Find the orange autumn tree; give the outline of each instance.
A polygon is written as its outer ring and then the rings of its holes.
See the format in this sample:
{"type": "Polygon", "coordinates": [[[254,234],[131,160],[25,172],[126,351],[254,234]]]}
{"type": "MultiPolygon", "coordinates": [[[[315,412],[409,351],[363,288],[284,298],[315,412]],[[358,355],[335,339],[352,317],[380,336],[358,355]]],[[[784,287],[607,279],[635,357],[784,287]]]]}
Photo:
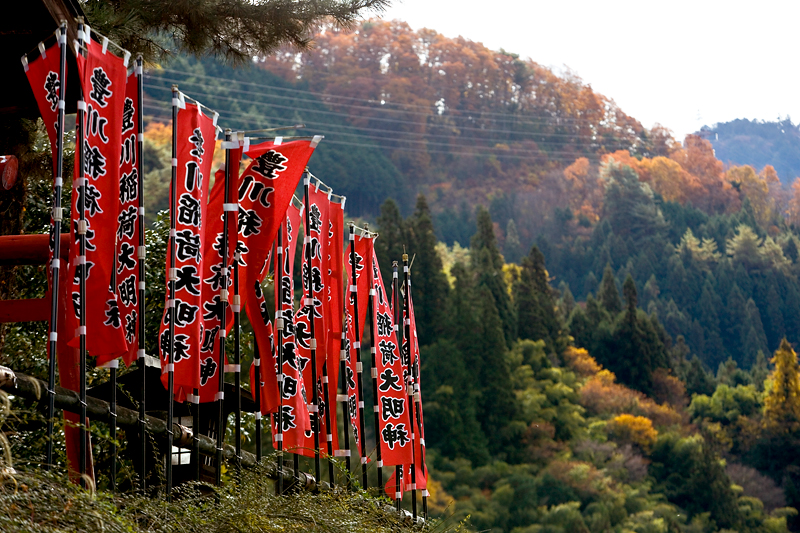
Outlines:
{"type": "Polygon", "coordinates": [[[766,227],[771,218],[773,211],[773,202],[770,196],[769,185],[763,176],[759,175],[752,166],[749,165],[733,166],[725,172],[725,178],[733,187],[739,191],[741,202],[745,198],[749,199],[757,222],[762,228],[766,227]]]}
{"type": "Polygon", "coordinates": [[[698,179],[700,187],[690,199],[693,205],[708,213],[714,213],[729,212],[739,210],[740,204],[736,192],[730,183],[724,179],[724,164],[715,157],[713,148],[710,142],[697,135],[687,135],[683,146],[671,152],[670,158],[678,163],[684,170],[698,179]]]}

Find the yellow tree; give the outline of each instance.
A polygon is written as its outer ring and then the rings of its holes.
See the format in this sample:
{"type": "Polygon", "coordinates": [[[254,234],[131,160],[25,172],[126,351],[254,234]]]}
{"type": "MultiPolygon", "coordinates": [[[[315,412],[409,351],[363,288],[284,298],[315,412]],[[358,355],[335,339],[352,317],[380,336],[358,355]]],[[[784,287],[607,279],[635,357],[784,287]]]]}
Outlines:
{"type": "Polygon", "coordinates": [[[774,431],[783,432],[791,432],[800,428],[800,368],[798,364],[797,355],[785,338],[784,338],[771,361],[775,365],[775,369],[767,380],[767,384],[771,383],[768,394],[765,399],[764,406],[765,421],[768,427],[774,431]]]}
{"type": "Polygon", "coordinates": [[[659,156],[652,159],[643,159],[640,166],[647,170],[643,173],[649,178],[650,186],[666,200],[684,204],[700,191],[700,181],[693,175],[686,171],[675,161],[666,157],[659,156]]]}
{"type": "Polygon", "coordinates": [[[800,226],[800,176],[793,181],[791,197],[788,202],[787,214],[788,216],[788,222],[800,226]]]}
{"type": "MultiPolygon", "coordinates": [[[[752,206],[754,215],[759,225],[764,229],[771,218],[773,206],[769,185],[765,178],[770,176],[764,176],[758,175],[753,167],[749,165],[731,167],[725,174],[727,181],[740,191],[740,195],[749,199],[752,206]]],[[[777,173],[775,177],[777,180],[777,173]]]]}

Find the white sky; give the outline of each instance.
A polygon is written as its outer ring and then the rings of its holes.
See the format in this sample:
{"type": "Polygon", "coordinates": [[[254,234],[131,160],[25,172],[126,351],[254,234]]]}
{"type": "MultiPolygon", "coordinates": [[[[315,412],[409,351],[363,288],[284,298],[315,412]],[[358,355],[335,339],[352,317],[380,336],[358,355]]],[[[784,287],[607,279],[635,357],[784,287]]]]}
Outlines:
{"type": "Polygon", "coordinates": [[[702,126],[742,118],[772,120],[790,115],[795,123],[800,119],[800,73],[797,66],[800,2],[764,0],[758,2],[694,0],[651,1],[601,0],[491,0],[395,0],[382,18],[405,20],[413,29],[430,28],[448,37],[462,36],[496,50],[502,48],[560,72],[567,66],[598,92],[616,101],[622,110],[650,128],[656,121],[671,129],[678,140],[702,126]]]}

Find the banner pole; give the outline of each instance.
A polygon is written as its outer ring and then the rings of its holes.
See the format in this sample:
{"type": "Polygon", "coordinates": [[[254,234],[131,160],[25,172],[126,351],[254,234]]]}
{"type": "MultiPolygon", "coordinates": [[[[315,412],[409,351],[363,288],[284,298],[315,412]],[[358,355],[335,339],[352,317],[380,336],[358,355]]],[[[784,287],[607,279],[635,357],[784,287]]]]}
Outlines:
{"type": "MultiPolygon", "coordinates": [[[[79,471],[81,478],[81,486],[86,489],[86,462],[87,444],[86,417],[86,307],[86,243],[87,223],[85,209],[85,200],[87,184],[87,179],[85,175],[84,150],[84,127],[85,104],[82,91],[77,113],[78,134],[75,139],[78,146],[77,156],[79,160],[79,176],[77,209],[79,214],[78,232],[79,244],[79,253],[76,261],[79,271],[79,364],[80,384],[79,388],[80,406],[80,420],[79,471]]],[[[84,25],[81,19],[78,25],[78,33],[84,36],[84,25]]]]}
{"type": "Polygon", "coordinates": [[[360,340],[361,336],[361,332],[359,326],[357,280],[357,268],[355,246],[355,227],[353,222],[349,222],[350,257],[351,271],[351,282],[350,291],[353,297],[353,313],[355,337],[354,346],[356,352],[357,386],[359,398],[359,425],[360,437],[359,441],[360,447],[360,458],[362,470],[362,488],[368,489],[367,463],[363,393],[363,388],[361,352],[360,340]]]}
{"type": "Polygon", "coordinates": [[[172,85],[172,158],[170,198],[170,228],[169,261],[170,268],[168,273],[169,287],[169,335],[167,371],[168,375],[167,435],[166,484],[166,497],[168,502],[172,502],[172,460],[174,401],[174,354],[176,310],[175,305],[176,279],[175,267],[176,261],[176,224],[177,202],[177,144],[178,140],[177,127],[177,120],[179,101],[178,85],[172,85]]]}
{"type": "Polygon", "coordinates": [[[262,458],[262,438],[261,415],[261,387],[262,385],[260,371],[260,363],[261,365],[258,342],[254,334],[253,338],[254,354],[254,359],[256,383],[251,385],[251,390],[254,395],[254,401],[256,406],[255,417],[255,428],[256,462],[260,463],[262,458]]]}
{"type": "Polygon", "coordinates": [[[145,278],[146,273],[145,218],[143,172],[143,142],[144,138],[143,115],[143,60],[140,54],[136,61],[136,72],[138,88],[137,95],[137,151],[136,166],[138,178],[138,210],[139,238],[137,258],[139,278],[138,295],[138,305],[139,309],[138,320],[138,341],[137,362],[141,376],[141,395],[139,405],[140,469],[140,488],[145,491],[147,471],[146,464],[147,455],[146,448],[146,371],[145,342],[145,289],[146,285],[145,278]]]}
{"type": "Polygon", "coordinates": [[[56,362],[59,296],[60,248],[61,241],[60,237],[63,212],[61,201],[63,182],[63,136],[65,117],[66,71],[66,41],[67,21],[62,19],[57,39],[60,49],[59,79],[60,83],[58,106],[55,180],[54,181],[51,238],[53,253],[51,259],[51,306],[49,340],[48,397],[48,411],[45,470],[49,470],[53,463],[53,440],[55,409],[55,378],[56,362]]]}
{"type": "MultiPolygon", "coordinates": [[[[400,296],[398,272],[398,261],[392,261],[393,281],[393,296],[394,328],[397,336],[397,340],[401,347],[402,354],[403,335],[404,331],[400,326],[402,317],[400,300],[400,296]]],[[[401,493],[402,483],[403,469],[402,465],[396,465],[395,468],[395,505],[397,510],[400,511],[401,505],[401,499],[397,497],[401,493]]]]}
{"type": "Polygon", "coordinates": [[[118,360],[116,359],[109,362],[111,391],[109,406],[109,411],[111,419],[110,427],[111,451],[111,461],[110,484],[112,493],[116,491],[117,459],[118,454],[116,441],[117,437],[117,427],[116,423],[117,411],[117,378],[118,360]]]}
{"type": "MultiPolygon", "coordinates": [[[[233,287],[234,291],[232,307],[234,319],[234,376],[235,398],[235,437],[236,467],[240,472],[242,459],[241,432],[241,319],[239,275],[240,248],[237,230],[233,256],[233,287]]],[[[233,174],[233,169],[228,168],[229,164],[233,164],[233,160],[230,156],[230,148],[226,152],[229,163],[226,164],[226,174],[229,180],[235,180],[234,176],[238,175],[238,169],[233,174]]],[[[238,193],[234,199],[236,203],[236,212],[238,217],[238,193]]],[[[257,403],[257,412],[260,412],[260,404],[257,403]]],[[[257,379],[260,383],[260,374],[257,379]]],[[[237,192],[239,187],[234,187],[237,192]]]]}
{"type": "Polygon", "coordinates": [[[348,429],[351,423],[349,414],[348,403],[346,364],[349,355],[346,349],[347,320],[345,317],[340,344],[340,387],[342,392],[340,396],[342,413],[344,449],[345,464],[347,473],[346,478],[346,486],[348,490],[352,487],[350,477],[352,473],[351,465],[350,444],[350,435],[348,429]]]}
{"type": "MultiPolygon", "coordinates": [[[[370,287],[367,313],[369,320],[367,322],[371,345],[370,349],[371,359],[371,369],[373,400],[374,428],[376,439],[377,476],[378,494],[382,494],[385,490],[383,479],[383,472],[382,449],[379,435],[380,431],[380,412],[378,398],[378,375],[376,358],[377,348],[375,340],[375,332],[377,328],[375,322],[376,305],[375,301],[376,297],[375,282],[373,278],[373,264],[365,265],[369,272],[370,287]]],[[[364,226],[365,231],[369,231],[367,223],[364,226]]]]}
{"type": "Polygon", "coordinates": [[[328,460],[328,465],[329,481],[331,488],[335,488],[335,467],[333,457],[333,446],[330,411],[331,407],[328,388],[329,378],[327,370],[327,360],[323,365],[323,374],[322,378],[323,394],[323,399],[325,406],[324,414],[326,425],[326,436],[328,460]]]}
{"type": "MultiPolygon", "coordinates": [[[[418,406],[414,401],[415,383],[414,376],[414,368],[417,364],[414,355],[415,351],[412,345],[413,339],[410,329],[410,312],[409,299],[410,281],[408,256],[405,252],[402,256],[404,278],[403,283],[404,287],[403,302],[404,318],[403,322],[404,326],[404,332],[408,348],[409,360],[409,373],[408,382],[406,383],[410,410],[415,409],[416,413],[417,423],[419,420],[419,413],[418,406]]],[[[418,515],[417,510],[416,469],[416,454],[412,454],[413,461],[410,474],[412,491],[412,516],[415,521],[418,515]]],[[[412,450],[414,438],[414,421],[409,419],[412,433],[412,450]]]]}
{"type": "MultiPolygon", "coordinates": [[[[223,461],[224,425],[225,421],[224,402],[224,392],[226,337],[228,293],[230,282],[228,270],[229,247],[230,243],[228,238],[229,230],[229,212],[226,205],[230,202],[230,193],[229,189],[230,179],[230,149],[225,150],[224,198],[223,221],[222,246],[221,253],[222,257],[221,274],[222,282],[220,286],[220,332],[218,366],[218,389],[216,400],[218,411],[216,446],[216,477],[215,481],[217,486],[221,486],[221,472],[223,461]]],[[[231,129],[225,129],[225,142],[231,142],[231,129]]]]}
{"type": "Polygon", "coordinates": [[[315,309],[311,275],[312,263],[310,225],[309,187],[310,179],[308,169],[306,169],[303,180],[304,191],[305,221],[305,257],[307,266],[305,279],[306,293],[305,307],[307,307],[308,311],[312,381],[312,405],[310,410],[313,414],[312,430],[314,437],[314,456],[315,478],[319,483],[321,477],[320,448],[319,392],[316,358],[316,348],[317,344],[315,330],[315,309]]]}
{"type": "Polygon", "coordinates": [[[277,444],[277,464],[279,473],[276,486],[276,491],[279,496],[283,493],[283,387],[284,383],[283,364],[283,338],[284,324],[281,293],[281,288],[283,280],[283,230],[285,221],[279,225],[276,244],[276,260],[273,267],[273,285],[276,296],[275,320],[277,337],[277,350],[278,368],[277,379],[279,395],[279,411],[274,415],[277,419],[275,440],[277,444]]]}

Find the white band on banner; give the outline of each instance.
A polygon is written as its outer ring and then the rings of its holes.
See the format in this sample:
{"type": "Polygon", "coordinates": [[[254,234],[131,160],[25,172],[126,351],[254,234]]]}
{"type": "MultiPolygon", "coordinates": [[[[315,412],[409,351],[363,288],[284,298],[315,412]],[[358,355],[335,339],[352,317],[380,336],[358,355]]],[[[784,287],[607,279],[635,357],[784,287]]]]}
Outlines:
{"type": "Polygon", "coordinates": [[[144,349],[140,349],[138,350],[137,351],[137,359],[144,359],[146,355],[145,351],[144,349]]]}
{"type": "Polygon", "coordinates": [[[313,239],[309,236],[307,234],[304,238],[303,243],[304,245],[308,245],[311,244],[312,240],[313,239]]]}
{"type": "Polygon", "coordinates": [[[361,409],[365,408],[364,407],[364,403],[363,401],[359,401],[358,403],[358,407],[361,409]]]}
{"type": "Polygon", "coordinates": [[[109,42],[108,38],[104,36],[102,40],[102,48],[101,52],[104,56],[106,53],[108,48],[108,44],[109,42]]]}
{"type": "Polygon", "coordinates": [[[170,308],[174,307],[175,301],[174,299],[168,299],[166,303],[166,307],[169,308],[170,308]]]}
{"type": "Polygon", "coordinates": [[[55,187],[62,187],[63,185],[63,179],[59,177],[55,179],[55,187]]]}
{"type": "Polygon", "coordinates": [[[241,370],[241,365],[239,364],[228,364],[224,365],[224,372],[229,373],[239,373],[241,370]]]}
{"type": "Polygon", "coordinates": [[[235,313],[239,313],[241,308],[240,305],[234,304],[232,304],[231,307],[233,312],[235,313]]]}
{"type": "Polygon", "coordinates": [[[109,361],[100,366],[100,368],[104,368],[115,369],[119,368],[119,363],[118,359],[114,359],[114,360],[109,361]]]}
{"type": "Polygon", "coordinates": [[[349,449],[345,450],[334,450],[334,456],[337,457],[350,457],[351,454],[349,449]]]}
{"type": "Polygon", "coordinates": [[[400,325],[396,324],[392,327],[394,327],[394,331],[399,332],[399,326],[400,325]]]}
{"type": "Polygon", "coordinates": [[[305,186],[309,186],[310,182],[310,178],[306,175],[307,176],[303,178],[303,185],[305,186]]]}
{"type": "Polygon", "coordinates": [[[396,492],[395,495],[395,499],[397,500],[402,499],[402,492],[396,492]]]}
{"type": "Polygon", "coordinates": [[[306,306],[310,306],[314,304],[313,298],[304,298],[303,301],[303,305],[306,306]]]}
{"type": "Polygon", "coordinates": [[[77,103],[77,109],[80,111],[86,112],[87,109],[85,101],[81,100],[80,99],[77,103]]]}
{"type": "Polygon", "coordinates": [[[59,269],[60,267],[60,259],[56,258],[53,258],[51,265],[51,268],[55,269],[59,269]]]}
{"type": "Polygon", "coordinates": [[[186,395],[187,402],[194,404],[198,404],[200,403],[200,399],[199,395],[189,394],[186,395]]]}
{"type": "Polygon", "coordinates": [[[326,437],[327,442],[332,442],[333,438],[331,434],[327,434],[326,437]]]}
{"type": "Polygon", "coordinates": [[[143,73],[143,68],[141,65],[137,64],[134,68],[134,71],[137,76],[141,76],[143,73]]]}
{"type": "Polygon", "coordinates": [[[377,462],[377,466],[379,467],[383,467],[384,466],[383,461],[384,460],[378,460],[377,462]]]}
{"type": "Polygon", "coordinates": [[[411,490],[416,490],[416,483],[411,483],[406,487],[409,488],[411,490]]]}
{"type": "Polygon", "coordinates": [[[357,292],[357,286],[355,285],[351,285],[350,288],[350,292],[354,292],[353,293],[357,292]]]}
{"type": "Polygon", "coordinates": [[[282,144],[283,140],[283,136],[279,136],[274,138],[273,144],[274,146],[278,146],[282,144]]]}
{"type": "Polygon", "coordinates": [[[360,346],[360,341],[354,341],[352,344],[355,349],[360,349],[361,345],[360,346]]]}
{"type": "Polygon", "coordinates": [[[378,375],[377,368],[372,368],[371,371],[371,375],[373,379],[377,379],[378,377],[378,375]]]}
{"type": "Polygon", "coordinates": [[[228,150],[238,149],[239,145],[238,141],[233,140],[231,141],[225,141],[221,143],[221,149],[228,150]]]}
{"type": "Polygon", "coordinates": [[[284,320],[281,318],[276,318],[276,328],[278,331],[282,331],[284,327],[284,320]]]}
{"type": "Polygon", "coordinates": [[[65,101],[62,99],[61,98],[58,102],[58,108],[61,109],[65,109],[65,101]]]}
{"type": "Polygon", "coordinates": [[[362,457],[360,458],[361,460],[361,464],[367,464],[367,457],[362,457]]]}
{"type": "Polygon", "coordinates": [[[407,394],[408,396],[412,396],[414,392],[413,387],[414,386],[409,384],[407,387],[407,394]]]}
{"type": "Polygon", "coordinates": [[[375,405],[373,405],[373,410],[375,413],[379,413],[379,406],[375,405]]]}
{"type": "Polygon", "coordinates": [[[177,229],[170,229],[170,231],[169,236],[172,238],[176,238],[177,236],[177,229]]]}
{"type": "Polygon", "coordinates": [[[348,400],[348,396],[344,394],[337,394],[336,401],[339,402],[347,402],[348,400]]]}
{"type": "Polygon", "coordinates": [[[144,208],[143,206],[138,208],[138,213],[140,216],[144,216],[145,214],[145,206],[144,208]]]}
{"type": "Polygon", "coordinates": [[[277,253],[278,255],[282,255],[283,253],[283,248],[282,246],[278,246],[277,249],[277,253]]]}
{"type": "MultiPolygon", "coordinates": [[[[144,133],[138,133],[137,136],[137,140],[141,142],[145,141],[144,140],[144,133]]],[[[141,68],[140,71],[141,73],[141,68]]]]}
{"type": "Polygon", "coordinates": [[[405,321],[405,325],[410,326],[411,324],[411,323],[410,319],[406,319],[405,321]]]}
{"type": "Polygon", "coordinates": [[[84,177],[82,178],[78,178],[74,180],[73,181],[73,182],[76,187],[80,187],[84,186],[88,184],[88,179],[84,177]]]}
{"type": "Polygon", "coordinates": [[[421,400],[420,393],[416,391],[414,393],[414,399],[417,403],[418,402],[421,400]]]}
{"type": "Polygon", "coordinates": [[[261,414],[259,411],[256,411],[255,414],[255,419],[257,420],[261,420],[262,415],[261,414]]]}
{"type": "Polygon", "coordinates": [[[57,332],[50,332],[49,336],[49,340],[55,342],[57,341],[58,336],[57,332]]]}
{"type": "Polygon", "coordinates": [[[141,260],[147,259],[146,258],[146,246],[138,246],[137,253],[137,258],[141,260]]]}
{"type": "Polygon", "coordinates": [[[315,350],[317,349],[317,340],[312,338],[309,342],[310,348],[310,349],[315,350]]]}
{"type": "Polygon", "coordinates": [[[139,289],[143,291],[146,290],[146,282],[144,281],[140,281],[138,285],[139,289]]]}
{"type": "Polygon", "coordinates": [[[375,296],[377,293],[375,289],[373,288],[371,288],[369,294],[371,296],[375,296]]]}
{"type": "Polygon", "coordinates": [[[224,203],[223,206],[223,211],[228,212],[238,212],[239,207],[237,203],[224,203]]]}
{"type": "Polygon", "coordinates": [[[357,373],[362,373],[363,371],[363,366],[361,362],[357,362],[356,365],[356,369],[357,373]]]}
{"type": "Polygon", "coordinates": [[[424,446],[425,446],[425,440],[426,439],[422,438],[420,440],[421,445],[424,446]]]}
{"type": "Polygon", "coordinates": [[[307,405],[308,409],[308,412],[311,413],[317,413],[318,411],[318,406],[314,404],[309,404],[307,405]]]}
{"type": "Polygon", "coordinates": [[[23,55],[21,58],[21,61],[24,68],[25,73],[26,72],[29,70],[28,61],[27,55],[23,55]]]}
{"type": "Polygon", "coordinates": [[[85,24],[85,26],[84,41],[88,43],[91,39],[91,31],[92,31],[91,27],[87,24],[85,24]]]}
{"type": "Polygon", "coordinates": [[[354,233],[350,233],[349,236],[349,240],[353,241],[355,237],[354,233]]]}
{"type": "Polygon", "coordinates": [[[312,139],[310,146],[312,148],[316,148],[316,147],[322,139],[324,137],[320,135],[315,135],[312,139]]]}
{"type": "Polygon", "coordinates": [[[78,223],[78,233],[82,235],[86,235],[88,228],[88,224],[87,220],[79,220],[78,223]]]}
{"type": "Polygon", "coordinates": [[[223,276],[228,276],[228,268],[224,266],[220,269],[220,275],[223,276]]]}
{"type": "Polygon", "coordinates": [[[393,277],[394,279],[398,278],[398,275],[397,271],[393,271],[393,277]]]}
{"type": "Polygon", "coordinates": [[[276,433],[278,434],[274,434],[273,437],[276,442],[281,442],[283,441],[283,437],[282,433],[276,433]]]}
{"type": "Polygon", "coordinates": [[[128,67],[131,54],[129,51],[125,51],[124,53],[123,62],[123,66],[127,68],[128,67]]]}
{"type": "Polygon", "coordinates": [[[340,361],[347,361],[347,357],[346,350],[340,350],[340,361]]]}
{"type": "Polygon", "coordinates": [[[165,372],[173,372],[174,370],[174,364],[172,363],[164,365],[164,366],[162,370],[162,374],[165,372]]]}
{"type": "Polygon", "coordinates": [[[422,492],[422,496],[425,497],[429,497],[430,494],[429,493],[426,489],[423,489],[422,492]]]}
{"type": "Polygon", "coordinates": [[[219,113],[215,111],[212,120],[212,124],[215,126],[217,126],[218,119],[219,117],[219,113]]]}
{"type": "Polygon", "coordinates": [[[220,337],[223,339],[227,337],[227,333],[224,327],[220,331],[220,337]]]}
{"type": "Polygon", "coordinates": [[[255,357],[253,361],[254,366],[259,367],[261,362],[261,361],[260,357],[255,357]]]}
{"type": "Polygon", "coordinates": [[[250,138],[246,136],[245,136],[242,144],[243,150],[245,153],[249,151],[250,145],[250,138]]]}
{"type": "Polygon", "coordinates": [[[278,375],[277,373],[276,379],[278,383],[282,383],[284,380],[284,374],[280,373],[278,375]]]}
{"type": "Polygon", "coordinates": [[[327,198],[330,203],[332,196],[333,192],[332,194],[332,188],[328,193],[327,198]]]}
{"type": "Polygon", "coordinates": [[[344,211],[346,199],[346,197],[341,197],[341,207],[342,211],[344,211]]]}
{"type": "Polygon", "coordinates": [[[377,350],[375,346],[372,346],[370,350],[373,355],[375,355],[377,354],[377,350]]]}
{"type": "Polygon", "coordinates": [[[86,263],[86,257],[85,255],[81,255],[76,257],[75,262],[76,265],[81,265],[86,263]]]}
{"type": "Polygon", "coordinates": [[[220,301],[225,302],[229,301],[228,300],[228,290],[226,289],[221,289],[220,292],[220,301]]]}
{"type": "Polygon", "coordinates": [[[328,376],[323,376],[322,378],[322,382],[323,384],[327,384],[329,383],[328,376]]]}
{"type": "Polygon", "coordinates": [[[215,394],[215,401],[224,400],[224,391],[220,391],[215,394]]]}
{"type": "Polygon", "coordinates": [[[404,272],[404,273],[408,273],[409,271],[409,267],[406,265],[405,264],[403,268],[404,272]]]}
{"type": "Polygon", "coordinates": [[[172,266],[169,270],[168,275],[168,280],[171,281],[177,281],[177,268],[173,267],[172,266]]]}
{"type": "Polygon", "coordinates": [[[177,158],[172,158],[171,161],[171,166],[177,168],[178,165],[177,158]]]}
{"type": "Polygon", "coordinates": [[[234,294],[232,300],[232,305],[240,305],[240,295],[238,294],[234,294]]]}

